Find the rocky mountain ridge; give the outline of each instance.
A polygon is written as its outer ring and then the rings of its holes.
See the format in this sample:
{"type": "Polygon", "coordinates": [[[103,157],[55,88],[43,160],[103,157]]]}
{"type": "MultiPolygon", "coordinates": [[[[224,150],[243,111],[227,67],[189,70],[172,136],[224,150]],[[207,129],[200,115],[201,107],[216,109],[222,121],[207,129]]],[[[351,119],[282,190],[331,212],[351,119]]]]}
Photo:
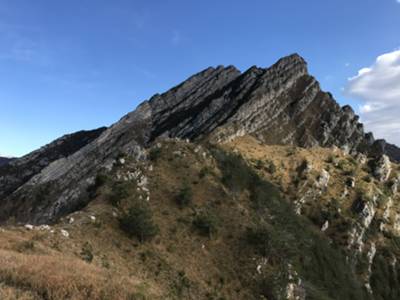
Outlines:
{"type": "Polygon", "coordinates": [[[84,206],[90,201],[87,191],[94,182],[97,174],[102,171],[111,169],[121,155],[128,155],[140,161],[145,160],[147,155],[146,148],[159,138],[178,138],[199,141],[208,137],[217,142],[227,141],[238,136],[250,134],[266,144],[278,144],[312,147],[316,146],[327,147],[336,146],[353,153],[360,152],[378,156],[386,152],[395,161],[397,157],[398,148],[390,146],[390,152],[381,142],[377,145],[371,133],[365,133],[362,125],[350,106],[340,107],[329,93],[322,92],[315,78],[308,74],[306,61],[295,53],[280,60],[270,68],[263,69],[254,66],[242,73],[233,66],[209,68],[197,74],[163,94],[153,96],[149,101],[145,101],[135,110],[107,129],[104,128],[81,136],[84,141],[76,144],[71,151],[58,155],[47,157],[47,152],[40,152],[44,157],[37,158],[35,152],[0,168],[0,220],[4,221],[11,216],[21,222],[44,223],[53,222],[62,216],[84,206]]]}

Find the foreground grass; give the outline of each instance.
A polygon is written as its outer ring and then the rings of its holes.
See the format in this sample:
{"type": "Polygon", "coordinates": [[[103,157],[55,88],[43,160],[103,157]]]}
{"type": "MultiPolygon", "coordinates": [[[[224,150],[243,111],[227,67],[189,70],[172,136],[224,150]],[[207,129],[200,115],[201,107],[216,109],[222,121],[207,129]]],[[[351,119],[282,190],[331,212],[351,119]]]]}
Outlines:
{"type": "Polygon", "coordinates": [[[2,299],[109,299],[135,299],[135,292],[132,287],[136,283],[123,276],[117,276],[99,268],[74,258],[62,257],[43,255],[27,255],[8,251],[0,250],[0,280],[4,287],[0,287],[3,295],[2,299]],[[17,291],[11,289],[11,287],[18,287],[17,291]]]}

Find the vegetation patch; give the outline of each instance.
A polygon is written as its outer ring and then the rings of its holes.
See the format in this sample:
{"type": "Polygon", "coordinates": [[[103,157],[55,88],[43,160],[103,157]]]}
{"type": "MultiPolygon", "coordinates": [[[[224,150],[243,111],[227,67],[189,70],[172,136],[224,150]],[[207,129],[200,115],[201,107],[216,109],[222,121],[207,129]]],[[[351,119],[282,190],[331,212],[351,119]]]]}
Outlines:
{"type": "Polygon", "coordinates": [[[152,148],[151,148],[149,152],[149,159],[152,161],[156,161],[161,157],[162,149],[156,146],[152,148]]]}
{"type": "Polygon", "coordinates": [[[130,187],[131,184],[128,182],[114,182],[111,187],[111,191],[109,195],[108,194],[108,198],[110,202],[113,206],[118,207],[124,199],[128,198],[131,194],[130,187]]]}
{"type": "Polygon", "coordinates": [[[87,262],[90,263],[92,262],[94,257],[92,251],[93,253],[93,250],[91,244],[88,242],[86,242],[83,246],[80,254],[82,259],[87,262]]]}
{"type": "Polygon", "coordinates": [[[194,227],[203,235],[207,236],[210,238],[215,235],[217,234],[220,221],[217,215],[209,209],[208,209],[201,212],[194,218],[193,223],[194,227]]]}
{"type": "Polygon", "coordinates": [[[191,188],[188,184],[184,184],[184,185],[179,191],[175,198],[176,202],[180,208],[183,208],[188,206],[191,204],[193,196],[193,193],[191,188]]]}
{"type": "MultiPolygon", "coordinates": [[[[250,199],[255,208],[253,213],[254,225],[246,230],[244,238],[245,243],[254,249],[255,253],[268,259],[269,270],[258,279],[259,289],[267,299],[280,299],[281,294],[287,283],[287,273],[289,263],[302,279],[307,292],[308,299],[366,299],[366,294],[362,284],[358,279],[339,248],[330,243],[328,239],[314,231],[314,227],[309,220],[295,214],[293,208],[290,203],[281,197],[279,192],[275,186],[263,179],[253,170],[247,164],[242,157],[216,149],[214,154],[222,174],[223,183],[232,190],[247,190],[250,194],[250,199]]],[[[332,212],[328,211],[325,217],[331,219],[335,218],[333,206],[332,212]]]]}
{"type": "Polygon", "coordinates": [[[122,214],[122,215],[119,219],[120,226],[122,230],[128,234],[129,236],[138,238],[140,242],[144,242],[150,240],[156,236],[159,232],[158,226],[154,223],[153,219],[152,212],[148,204],[142,201],[136,201],[132,203],[128,210],[122,214]]]}

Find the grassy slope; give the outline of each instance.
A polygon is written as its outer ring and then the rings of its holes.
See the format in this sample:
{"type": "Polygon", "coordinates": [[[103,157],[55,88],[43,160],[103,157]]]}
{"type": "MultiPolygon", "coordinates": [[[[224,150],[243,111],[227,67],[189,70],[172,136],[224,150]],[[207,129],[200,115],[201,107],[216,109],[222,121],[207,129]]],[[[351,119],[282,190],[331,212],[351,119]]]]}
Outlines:
{"type": "MultiPolygon", "coordinates": [[[[159,234],[149,242],[141,243],[135,238],[130,238],[119,228],[118,217],[143,192],[138,192],[136,182],[124,183],[124,190],[129,192],[116,208],[109,201],[116,179],[110,179],[98,189],[94,201],[85,209],[72,215],[74,222],[70,223],[67,217],[49,230],[26,230],[19,227],[7,226],[0,233],[0,299],[260,299],[262,294],[270,300],[284,294],[288,278],[288,263],[298,273],[310,299],[362,299],[366,297],[341,251],[330,240],[340,241],[346,237],[336,237],[335,225],[324,234],[306,218],[295,215],[290,204],[298,191],[296,169],[304,159],[312,160],[315,171],[330,167],[326,163],[333,150],[325,149],[301,150],[290,147],[260,146],[252,138],[242,138],[224,146],[226,152],[240,151],[247,162],[218,149],[211,150],[191,144],[172,141],[162,143],[161,150],[155,152],[152,172],[144,165],[139,167],[149,177],[150,203],[154,223],[159,227],[159,234]],[[216,230],[207,236],[192,223],[203,214],[214,216],[216,230]],[[181,190],[187,187],[193,192],[187,205],[179,206],[176,200],[181,190]],[[268,167],[272,161],[277,170],[271,173],[268,167]],[[62,236],[60,229],[69,231],[69,238],[62,236]],[[262,178],[280,187],[280,191],[262,178]],[[286,200],[279,193],[287,195],[286,200]],[[260,159],[265,165],[260,167],[260,159]]],[[[307,211],[339,196],[344,185],[342,170],[331,167],[332,179],[330,188],[321,198],[321,203],[311,204],[307,211]]],[[[123,174],[139,168],[128,160],[115,171],[123,174]]],[[[350,205],[346,202],[342,204],[344,209],[350,205]]],[[[359,178],[367,175],[360,171],[359,178]]]]}

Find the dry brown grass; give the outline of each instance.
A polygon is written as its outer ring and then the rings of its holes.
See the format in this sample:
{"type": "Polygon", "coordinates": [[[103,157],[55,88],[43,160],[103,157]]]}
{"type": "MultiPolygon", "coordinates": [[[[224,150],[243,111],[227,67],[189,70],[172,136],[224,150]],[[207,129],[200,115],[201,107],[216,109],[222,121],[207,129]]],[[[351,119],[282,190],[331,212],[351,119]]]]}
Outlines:
{"type": "Polygon", "coordinates": [[[27,291],[20,299],[36,299],[37,297],[45,299],[133,299],[135,292],[134,287],[137,283],[124,276],[117,276],[120,274],[110,273],[74,258],[42,255],[26,255],[9,251],[0,250],[0,281],[9,286],[2,291],[5,299],[16,296],[10,287],[17,287],[27,291]]]}
{"type": "Polygon", "coordinates": [[[18,288],[7,286],[6,284],[2,283],[0,285],[0,299],[5,300],[33,300],[40,299],[40,297],[32,292],[18,289],[18,288]]]}

